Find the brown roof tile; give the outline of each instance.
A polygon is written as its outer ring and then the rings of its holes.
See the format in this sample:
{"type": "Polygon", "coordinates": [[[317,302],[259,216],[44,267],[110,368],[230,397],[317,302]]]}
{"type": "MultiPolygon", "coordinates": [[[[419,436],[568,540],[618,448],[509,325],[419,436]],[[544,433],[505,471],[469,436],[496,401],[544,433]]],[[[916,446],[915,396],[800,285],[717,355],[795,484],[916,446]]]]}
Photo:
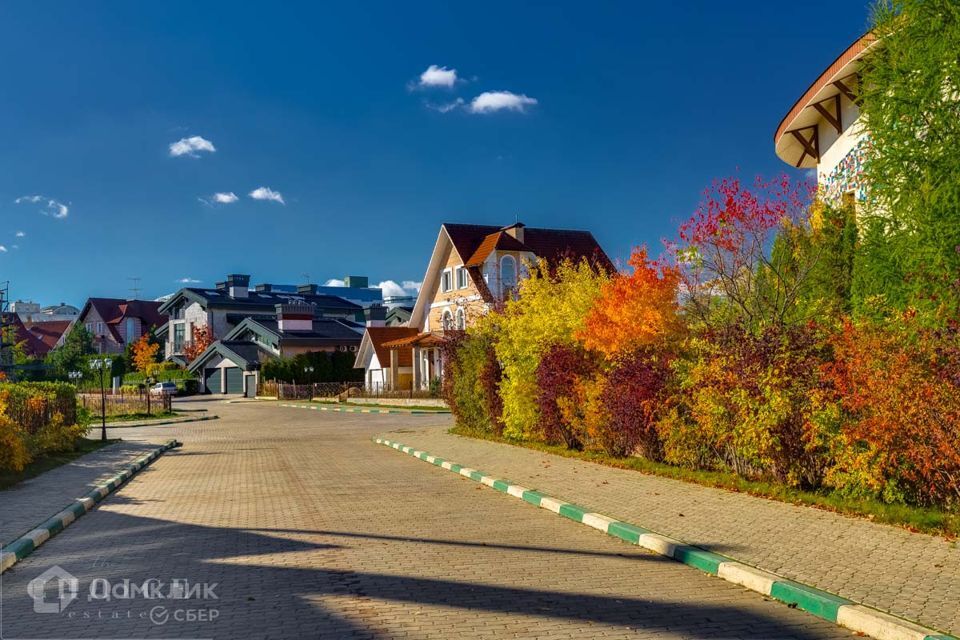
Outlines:
{"type": "MultiPolygon", "coordinates": [[[[416,327],[367,327],[366,329],[378,359],[382,367],[390,367],[390,348],[386,347],[385,343],[405,338],[418,336],[419,332],[416,327]]],[[[398,348],[399,359],[398,364],[402,367],[412,366],[412,347],[398,348]]]]}

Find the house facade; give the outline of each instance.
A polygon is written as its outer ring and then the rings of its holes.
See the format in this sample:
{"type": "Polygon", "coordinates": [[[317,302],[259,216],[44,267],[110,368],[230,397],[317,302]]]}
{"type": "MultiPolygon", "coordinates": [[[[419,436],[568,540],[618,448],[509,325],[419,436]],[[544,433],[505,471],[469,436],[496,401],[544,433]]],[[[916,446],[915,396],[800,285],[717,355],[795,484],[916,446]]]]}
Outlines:
{"type": "MultiPolygon", "coordinates": [[[[248,317],[277,318],[278,305],[308,305],[316,317],[356,323],[357,330],[362,330],[365,319],[365,307],[342,297],[321,292],[324,288],[314,284],[293,286],[264,284],[249,288],[249,275],[232,274],[213,288],[183,288],[162,303],[161,311],[169,315],[169,321],[159,334],[163,339],[165,358],[185,364],[184,351],[192,340],[193,328],[207,328],[213,340],[223,339],[248,317]]],[[[342,291],[346,288],[328,287],[342,291]]]]}
{"type": "Polygon", "coordinates": [[[166,324],[166,319],[160,308],[160,303],[152,301],[105,298],[89,298],[74,321],[73,326],[83,326],[93,337],[93,348],[99,353],[122,353],[128,345],[137,341],[143,335],[166,324]]]}
{"type": "Polygon", "coordinates": [[[427,389],[433,381],[443,377],[441,352],[445,333],[464,330],[488,311],[515,295],[519,281],[528,275],[526,265],[542,260],[554,265],[566,257],[576,261],[586,259],[598,268],[613,270],[614,266],[588,231],[530,228],[519,222],[505,227],[446,223],[442,225],[433,249],[422,285],[403,334],[389,340],[378,341],[383,332],[368,327],[355,366],[367,370],[368,386],[382,385],[388,389],[427,389]],[[397,375],[384,375],[384,351],[396,351],[390,360],[397,363],[397,375]],[[410,378],[402,377],[399,364],[407,361],[411,362],[410,378]]]}
{"type": "Polygon", "coordinates": [[[834,204],[862,202],[866,198],[864,181],[862,175],[864,158],[869,136],[861,124],[857,92],[859,88],[859,69],[862,56],[878,42],[872,34],[867,33],[852,44],[822,72],[790,109],[777,128],[774,138],[776,153],[782,160],[795,167],[815,170],[818,184],[825,199],[834,204]]]}
{"type": "Polygon", "coordinates": [[[220,339],[212,344],[187,367],[201,379],[205,392],[216,394],[236,394],[253,395],[258,387],[261,365],[270,358],[290,357],[309,352],[356,352],[361,343],[363,327],[349,320],[321,317],[312,305],[300,302],[276,305],[273,315],[247,316],[220,339]]]}

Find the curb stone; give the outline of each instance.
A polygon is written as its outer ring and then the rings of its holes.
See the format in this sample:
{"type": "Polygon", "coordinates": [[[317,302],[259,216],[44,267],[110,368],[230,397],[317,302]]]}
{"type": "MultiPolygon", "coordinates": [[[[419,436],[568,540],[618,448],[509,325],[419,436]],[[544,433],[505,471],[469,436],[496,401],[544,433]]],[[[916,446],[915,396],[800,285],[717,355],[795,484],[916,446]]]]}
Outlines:
{"type": "Polygon", "coordinates": [[[212,416],[186,417],[179,419],[169,419],[150,422],[146,421],[140,422],[137,421],[108,423],[105,426],[109,429],[160,426],[214,420],[219,419],[219,416],[212,416]]]}
{"type": "Polygon", "coordinates": [[[448,410],[427,410],[405,409],[352,408],[332,407],[318,405],[308,405],[280,403],[280,407],[307,409],[321,411],[343,412],[350,413],[387,414],[422,415],[446,415],[451,412],[448,410]]]}
{"type": "Polygon", "coordinates": [[[730,558],[610,517],[547,495],[543,493],[490,476],[481,471],[452,462],[394,441],[377,437],[374,442],[397,450],[567,518],[594,528],[625,541],[678,561],[707,573],[808,612],[818,617],[880,640],[959,640],[954,637],[866,606],[831,593],[814,588],[753,567],[730,558]]]}
{"type": "Polygon", "coordinates": [[[0,573],[4,573],[18,562],[26,557],[45,542],[64,529],[125,483],[151,462],[167,451],[181,444],[175,440],[171,440],[148,453],[142,455],[106,481],[98,485],[71,504],[19,538],[0,549],[0,573]]]}

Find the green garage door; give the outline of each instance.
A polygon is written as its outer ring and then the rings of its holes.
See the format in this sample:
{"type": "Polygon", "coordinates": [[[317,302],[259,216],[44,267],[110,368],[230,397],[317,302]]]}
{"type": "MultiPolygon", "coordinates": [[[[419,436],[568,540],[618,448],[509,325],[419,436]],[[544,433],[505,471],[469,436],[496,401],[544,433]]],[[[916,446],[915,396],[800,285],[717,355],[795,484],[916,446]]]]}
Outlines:
{"type": "Polygon", "coordinates": [[[226,392],[229,394],[243,394],[243,371],[237,367],[231,367],[226,369],[226,392]]]}
{"type": "Polygon", "coordinates": [[[205,369],[204,376],[204,380],[205,388],[208,393],[219,394],[221,393],[221,371],[218,367],[211,369],[205,369]]]}

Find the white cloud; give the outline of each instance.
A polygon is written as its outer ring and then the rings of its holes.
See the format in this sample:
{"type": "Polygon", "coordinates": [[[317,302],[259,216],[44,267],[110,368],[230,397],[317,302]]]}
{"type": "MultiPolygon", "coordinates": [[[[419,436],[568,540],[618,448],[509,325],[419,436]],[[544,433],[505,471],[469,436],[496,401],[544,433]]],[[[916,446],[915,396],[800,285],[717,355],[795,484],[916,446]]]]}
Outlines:
{"type": "Polygon", "coordinates": [[[520,112],[525,112],[528,107],[538,104],[537,100],[522,94],[517,94],[507,91],[492,91],[482,93],[474,98],[469,105],[469,111],[476,114],[491,113],[503,110],[508,110],[520,112]]]}
{"type": "Polygon", "coordinates": [[[384,297],[397,297],[416,296],[421,283],[410,281],[404,281],[401,285],[392,280],[387,280],[381,282],[376,286],[381,289],[384,297]]]}
{"type": "Polygon", "coordinates": [[[341,279],[328,279],[324,284],[324,286],[337,287],[345,287],[346,285],[345,281],[341,279]]]}
{"type": "Polygon", "coordinates": [[[5,253],[8,251],[6,247],[4,245],[0,245],[0,253],[5,253]]]}
{"type": "Polygon", "coordinates": [[[422,281],[414,281],[406,280],[402,282],[402,286],[404,289],[419,292],[422,286],[422,281]]]}
{"type": "Polygon", "coordinates": [[[443,87],[448,88],[452,88],[456,83],[458,79],[456,69],[450,69],[446,67],[441,67],[437,65],[431,65],[420,75],[419,86],[423,88],[443,87]]]}
{"type": "Polygon", "coordinates": [[[198,157],[200,152],[215,152],[216,150],[212,142],[200,136],[192,136],[187,138],[183,138],[169,145],[169,152],[171,156],[176,157],[186,155],[192,157],[198,157]]]}
{"type": "Polygon", "coordinates": [[[17,231],[15,235],[17,238],[21,238],[26,236],[26,233],[22,231],[17,231]]]}
{"type": "Polygon", "coordinates": [[[21,196],[15,200],[15,204],[19,204],[30,203],[35,204],[42,203],[41,213],[59,219],[67,218],[69,211],[69,207],[55,199],[40,195],[32,195],[30,196],[21,196]]]}
{"type": "Polygon", "coordinates": [[[447,113],[463,106],[465,102],[462,98],[458,98],[451,102],[438,104],[426,103],[427,108],[443,113],[447,113]]]}
{"type": "Polygon", "coordinates": [[[284,198],[280,192],[275,191],[268,187],[260,187],[248,193],[250,197],[256,200],[265,200],[277,202],[281,204],[285,204],[284,198]]]}
{"type": "Polygon", "coordinates": [[[188,277],[184,277],[174,281],[181,284],[196,284],[202,282],[199,280],[188,277]]]}
{"type": "Polygon", "coordinates": [[[225,204],[229,204],[237,202],[239,198],[235,193],[231,192],[218,192],[213,194],[212,198],[214,202],[225,204]]]}

